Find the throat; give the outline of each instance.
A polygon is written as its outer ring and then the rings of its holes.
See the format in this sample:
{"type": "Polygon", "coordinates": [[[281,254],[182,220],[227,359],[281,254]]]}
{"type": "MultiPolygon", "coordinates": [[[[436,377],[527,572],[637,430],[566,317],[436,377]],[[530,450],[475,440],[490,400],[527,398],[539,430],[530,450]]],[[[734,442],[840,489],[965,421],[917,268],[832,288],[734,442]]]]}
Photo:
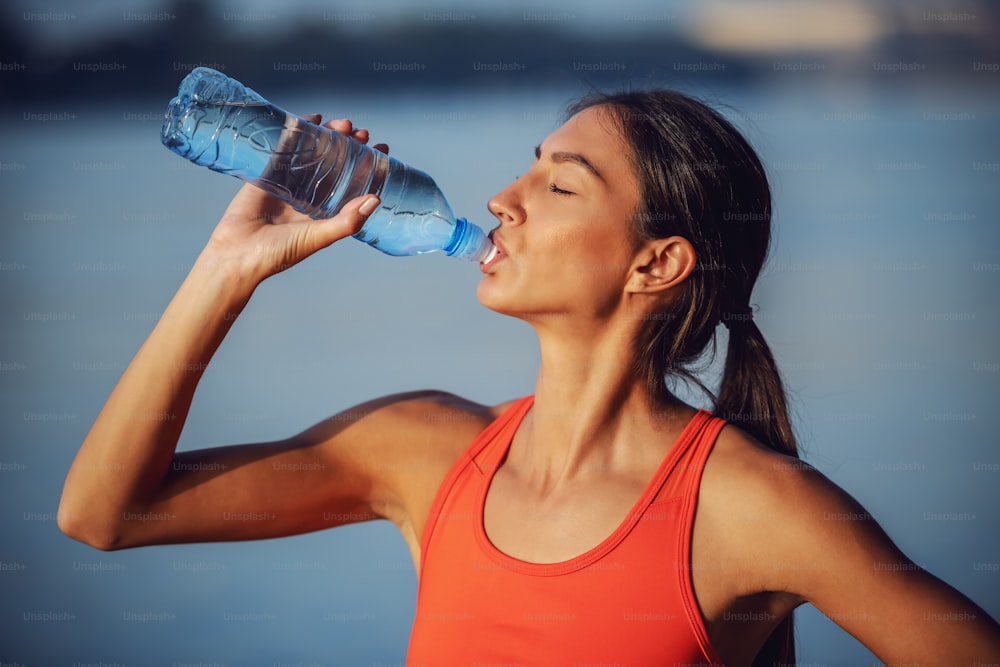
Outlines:
{"type": "Polygon", "coordinates": [[[523,491],[539,501],[565,488],[572,489],[575,484],[591,485],[603,483],[609,479],[646,479],[658,466],[673,442],[696,411],[679,402],[670,408],[654,412],[643,397],[617,401],[592,409],[580,404],[577,409],[557,407],[536,396],[535,401],[513,438],[503,460],[507,472],[520,482],[523,491]]]}

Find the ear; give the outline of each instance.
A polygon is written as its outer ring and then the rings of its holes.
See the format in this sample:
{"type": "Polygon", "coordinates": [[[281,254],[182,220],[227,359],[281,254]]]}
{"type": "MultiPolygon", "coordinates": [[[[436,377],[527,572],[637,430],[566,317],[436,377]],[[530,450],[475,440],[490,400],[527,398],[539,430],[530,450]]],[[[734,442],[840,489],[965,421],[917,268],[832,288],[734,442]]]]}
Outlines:
{"type": "Polygon", "coordinates": [[[682,283],[688,278],[694,269],[697,259],[693,246],[685,237],[673,236],[667,238],[651,240],[644,244],[636,255],[630,275],[625,287],[626,292],[652,294],[663,292],[682,283]]]}

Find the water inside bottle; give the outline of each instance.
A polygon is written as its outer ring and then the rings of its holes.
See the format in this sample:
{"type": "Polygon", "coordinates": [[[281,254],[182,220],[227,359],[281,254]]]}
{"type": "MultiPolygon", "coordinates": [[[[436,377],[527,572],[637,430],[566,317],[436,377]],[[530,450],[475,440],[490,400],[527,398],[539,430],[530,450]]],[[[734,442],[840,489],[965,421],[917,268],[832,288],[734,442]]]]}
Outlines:
{"type": "Polygon", "coordinates": [[[440,250],[448,246],[456,231],[456,221],[450,205],[432,179],[425,173],[392,160],[389,164],[389,170],[380,195],[381,205],[370,217],[360,232],[355,237],[388,254],[397,256],[414,255],[440,250]]]}

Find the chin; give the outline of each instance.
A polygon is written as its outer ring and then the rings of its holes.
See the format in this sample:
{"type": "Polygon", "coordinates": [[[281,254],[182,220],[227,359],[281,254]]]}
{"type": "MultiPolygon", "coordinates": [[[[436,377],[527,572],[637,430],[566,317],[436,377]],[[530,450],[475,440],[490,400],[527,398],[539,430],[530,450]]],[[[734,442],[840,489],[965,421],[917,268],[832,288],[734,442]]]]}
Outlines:
{"type": "Polygon", "coordinates": [[[496,312],[504,314],[508,314],[510,299],[506,299],[497,285],[491,284],[489,277],[485,277],[479,284],[477,288],[477,297],[480,303],[485,307],[496,312]]]}
{"type": "Polygon", "coordinates": [[[477,288],[477,298],[483,306],[497,313],[521,319],[530,320],[532,315],[523,298],[519,298],[516,290],[505,289],[486,277],[480,282],[477,288]]]}
{"type": "Polygon", "coordinates": [[[539,307],[537,300],[532,303],[523,298],[518,298],[519,295],[502,294],[485,290],[481,287],[477,292],[480,303],[485,307],[499,314],[518,319],[533,325],[552,317],[554,311],[559,313],[558,309],[539,307]]]}

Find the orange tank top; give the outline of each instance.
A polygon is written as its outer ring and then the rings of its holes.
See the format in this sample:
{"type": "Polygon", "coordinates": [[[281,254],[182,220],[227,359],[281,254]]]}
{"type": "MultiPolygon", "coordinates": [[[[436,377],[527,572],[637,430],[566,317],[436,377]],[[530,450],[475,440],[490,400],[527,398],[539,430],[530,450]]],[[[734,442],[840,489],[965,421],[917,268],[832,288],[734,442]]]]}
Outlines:
{"type": "Polygon", "coordinates": [[[485,500],[495,470],[502,464],[517,428],[532,405],[532,395],[519,400],[482,432],[448,473],[435,498],[422,538],[421,567],[415,618],[407,658],[407,666],[543,665],[556,666],[722,665],[708,638],[693,590],[690,553],[693,519],[702,470],[724,421],[700,410],[690,421],[623,522],[598,546],[568,561],[546,565],[514,559],[496,548],[486,535],[483,520],[485,500]]]}

